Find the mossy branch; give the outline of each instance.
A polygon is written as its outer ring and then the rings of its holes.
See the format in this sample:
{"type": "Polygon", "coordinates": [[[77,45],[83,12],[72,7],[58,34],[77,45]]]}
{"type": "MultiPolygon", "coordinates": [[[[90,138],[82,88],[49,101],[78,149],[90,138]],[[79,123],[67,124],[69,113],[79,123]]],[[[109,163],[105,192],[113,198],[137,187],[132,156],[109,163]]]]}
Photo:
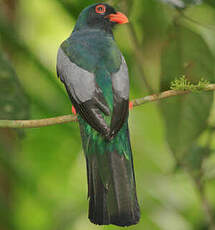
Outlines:
{"type": "Polygon", "coordinates": [[[192,84],[194,83],[189,82],[185,76],[180,77],[182,78],[175,79],[175,81],[171,82],[171,87],[169,87],[173,90],[188,90],[194,92],[205,90],[203,89],[209,85],[209,81],[206,80],[202,78],[197,84],[192,84]]]}
{"type": "MultiPolygon", "coordinates": [[[[170,90],[162,92],[163,93],[149,95],[142,98],[135,99],[132,101],[133,105],[133,107],[139,106],[147,103],[161,100],[167,98],[192,93],[193,91],[197,92],[202,91],[214,91],[215,89],[215,84],[207,84],[205,80],[200,82],[196,85],[191,84],[184,80],[184,76],[181,81],[180,79],[175,81],[171,84],[171,88],[173,88],[176,90],[170,90]]],[[[51,118],[35,120],[0,120],[0,128],[35,128],[49,126],[53,125],[66,123],[73,122],[77,121],[77,116],[73,115],[63,115],[65,116],[60,116],[51,118]]]]}

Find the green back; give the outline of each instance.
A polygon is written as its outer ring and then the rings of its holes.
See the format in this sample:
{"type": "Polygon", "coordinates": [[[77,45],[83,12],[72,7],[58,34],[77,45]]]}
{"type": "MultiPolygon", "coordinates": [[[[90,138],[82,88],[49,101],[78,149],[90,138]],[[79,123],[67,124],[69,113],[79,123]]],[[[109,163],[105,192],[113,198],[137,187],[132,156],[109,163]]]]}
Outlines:
{"type": "MultiPolygon", "coordinates": [[[[61,46],[64,51],[73,63],[86,70],[92,73],[94,73],[96,81],[102,91],[106,101],[107,102],[112,114],[113,108],[113,96],[111,76],[112,74],[117,72],[120,68],[121,62],[121,53],[118,48],[111,34],[108,34],[100,30],[91,29],[89,30],[85,30],[77,31],[73,32],[72,36],[65,41],[61,46]]],[[[102,154],[116,150],[120,154],[125,154],[127,158],[130,158],[130,146],[128,138],[128,132],[127,121],[123,126],[119,132],[114,138],[111,142],[105,141],[103,137],[89,125],[79,116],[79,122],[81,130],[82,140],[84,149],[86,154],[90,154],[97,153],[102,154]]],[[[103,115],[106,122],[110,125],[111,120],[111,116],[107,116],[103,115]]]]}

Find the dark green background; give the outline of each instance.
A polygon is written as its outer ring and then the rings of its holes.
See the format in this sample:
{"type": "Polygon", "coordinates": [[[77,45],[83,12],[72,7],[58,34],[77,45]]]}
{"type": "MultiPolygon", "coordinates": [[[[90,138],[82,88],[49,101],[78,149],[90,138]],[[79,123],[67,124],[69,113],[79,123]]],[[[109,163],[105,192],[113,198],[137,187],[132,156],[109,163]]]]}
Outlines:
{"type": "MultiPolygon", "coordinates": [[[[141,208],[142,217],[139,224],[128,228],[138,230],[212,230],[215,220],[215,146],[213,93],[202,92],[168,99],[158,103],[150,103],[140,107],[135,107],[130,113],[130,132],[133,151],[137,185],[137,191],[141,208]]],[[[81,146],[78,124],[73,123],[35,129],[18,130],[0,129],[0,230],[52,230],[119,229],[113,226],[99,227],[89,223],[87,216],[88,205],[85,161],[81,146]]],[[[0,0],[0,119],[37,119],[71,113],[71,105],[62,84],[57,78],[55,70],[57,50],[63,40],[69,37],[79,13],[84,7],[97,1],[63,0],[0,0]]],[[[169,89],[171,80],[184,75],[194,84],[203,78],[215,84],[215,4],[213,0],[206,0],[199,4],[192,4],[199,1],[185,1],[186,7],[182,9],[158,0],[120,0],[108,2],[129,16],[130,24],[117,27],[115,33],[116,40],[125,57],[129,67],[131,87],[131,99],[137,98],[169,89]]]]}

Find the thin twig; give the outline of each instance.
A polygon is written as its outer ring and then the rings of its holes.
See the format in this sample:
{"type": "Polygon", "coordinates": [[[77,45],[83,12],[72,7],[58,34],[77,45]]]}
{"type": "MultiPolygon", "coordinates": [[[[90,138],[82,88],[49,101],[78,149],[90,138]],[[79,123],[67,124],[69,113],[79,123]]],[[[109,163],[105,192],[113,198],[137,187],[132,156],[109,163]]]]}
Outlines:
{"type": "MultiPolygon", "coordinates": [[[[35,120],[0,120],[0,128],[36,128],[41,127],[48,126],[65,123],[73,122],[77,121],[77,116],[71,115],[63,115],[65,116],[60,116],[51,118],[35,120]]],[[[132,102],[134,107],[142,105],[151,102],[158,101],[163,99],[180,95],[183,95],[191,93],[193,91],[186,91],[180,90],[182,91],[174,90],[169,90],[163,92],[159,94],[155,94],[144,97],[143,98],[135,99],[132,102]]],[[[205,87],[202,91],[214,91],[215,89],[215,84],[210,84],[205,87]]]]}
{"type": "Polygon", "coordinates": [[[200,175],[199,173],[197,177],[195,173],[194,175],[187,165],[182,162],[174,153],[173,155],[175,159],[175,160],[180,168],[184,170],[190,178],[192,182],[198,193],[199,197],[201,201],[203,211],[209,228],[207,229],[210,230],[215,230],[215,225],[213,211],[210,203],[206,196],[205,191],[205,184],[202,180],[202,171],[200,168],[200,175]]]}
{"type": "MultiPolygon", "coordinates": [[[[138,39],[136,31],[131,21],[127,25],[128,30],[130,38],[132,41],[134,57],[137,63],[137,67],[138,67],[141,74],[142,80],[143,80],[147,90],[150,92],[148,93],[152,93],[154,92],[148,81],[147,77],[145,76],[145,72],[143,68],[143,66],[144,58],[143,53],[140,47],[142,47],[142,43],[141,45],[138,39]]],[[[129,17],[131,10],[130,3],[129,1],[131,0],[125,0],[127,1],[122,1],[123,6],[124,10],[129,17]]]]}
{"type": "Polygon", "coordinates": [[[147,89],[150,93],[153,93],[153,90],[150,85],[145,75],[145,73],[143,67],[143,61],[144,59],[143,54],[139,47],[143,46],[139,43],[134,27],[130,21],[127,26],[129,30],[130,36],[131,37],[133,46],[134,54],[135,59],[138,65],[137,65],[141,74],[142,78],[147,89]]]}
{"type": "Polygon", "coordinates": [[[209,230],[215,230],[215,225],[213,213],[210,203],[207,198],[205,194],[205,187],[201,182],[199,179],[195,178],[193,178],[194,181],[197,189],[199,193],[200,198],[202,203],[202,205],[204,212],[205,216],[209,226],[209,230]]]}
{"type": "MultiPolygon", "coordinates": [[[[206,195],[205,190],[205,181],[203,180],[204,172],[202,165],[199,169],[198,174],[194,173],[190,169],[188,165],[184,164],[181,160],[176,157],[175,158],[175,159],[178,165],[186,171],[198,193],[201,203],[203,212],[205,216],[206,221],[208,225],[208,230],[215,230],[214,213],[211,205],[206,195]]],[[[211,143],[214,129],[213,131],[211,128],[209,135],[208,139],[207,139],[205,148],[210,148],[211,143]]]]}

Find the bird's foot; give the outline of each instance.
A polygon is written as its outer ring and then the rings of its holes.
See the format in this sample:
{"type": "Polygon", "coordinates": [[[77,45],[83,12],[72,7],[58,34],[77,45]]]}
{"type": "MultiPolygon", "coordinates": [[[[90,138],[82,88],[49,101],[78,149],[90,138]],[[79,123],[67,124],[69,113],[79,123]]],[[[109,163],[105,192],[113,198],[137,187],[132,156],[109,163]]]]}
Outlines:
{"type": "Polygon", "coordinates": [[[72,112],[75,116],[77,114],[76,110],[74,106],[72,106],[72,112]]]}
{"type": "Polygon", "coordinates": [[[129,110],[133,109],[133,102],[131,100],[129,103],[129,110]]]}

